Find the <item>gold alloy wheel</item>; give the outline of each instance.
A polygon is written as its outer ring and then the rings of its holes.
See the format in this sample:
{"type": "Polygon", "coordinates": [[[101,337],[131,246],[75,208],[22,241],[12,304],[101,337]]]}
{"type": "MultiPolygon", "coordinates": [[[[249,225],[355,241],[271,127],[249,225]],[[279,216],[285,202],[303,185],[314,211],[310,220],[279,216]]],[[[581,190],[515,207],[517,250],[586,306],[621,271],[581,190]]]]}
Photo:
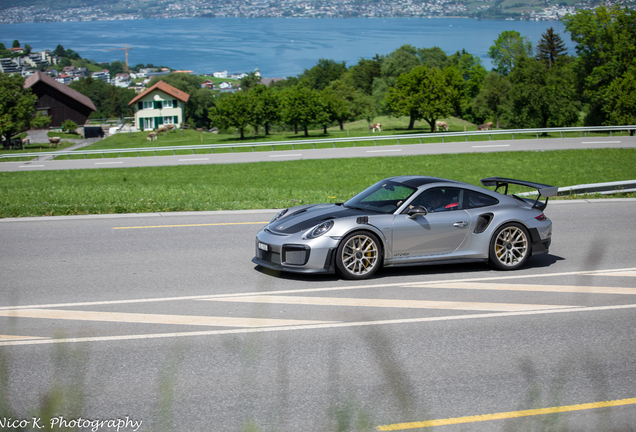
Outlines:
{"type": "Polygon", "coordinates": [[[364,234],[358,234],[348,239],[342,249],[341,258],[344,269],[352,275],[357,276],[362,276],[374,270],[378,264],[379,256],[379,251],[378,246],[375,240],[369,236],[364,234]]]}
{"type": "Polygon", "coordinates": [[[494,246],[494,250],[496,258],[501,265],[507,267],[515,267],[522,264],[528,253],[529,249],[528,237],[525,231],[521,228],[515,225],[511,225],[501,230],[497,235],[494,246]]]}

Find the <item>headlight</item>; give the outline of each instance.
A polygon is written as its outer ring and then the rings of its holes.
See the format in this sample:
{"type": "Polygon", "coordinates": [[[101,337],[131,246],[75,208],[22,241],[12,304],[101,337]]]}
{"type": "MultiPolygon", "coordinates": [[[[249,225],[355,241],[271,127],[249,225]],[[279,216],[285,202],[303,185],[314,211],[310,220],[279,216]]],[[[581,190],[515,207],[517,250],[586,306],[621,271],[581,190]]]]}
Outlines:
{"type": "Polygon", "coordinates": [[[310,239],[316,238],[321,236],[329,231],[334,225],[334,221],[333,220],[329,220],[327,221],[322,223],[311,229],[307,235],[307,238],[310,239]]]}
{"type": "Polygon", "coordinates": [[[279,212],[271,219],[270,223],[271,223],[279,219],[285,215],[287,213],[288,209],[284,209],[279,212]]]}

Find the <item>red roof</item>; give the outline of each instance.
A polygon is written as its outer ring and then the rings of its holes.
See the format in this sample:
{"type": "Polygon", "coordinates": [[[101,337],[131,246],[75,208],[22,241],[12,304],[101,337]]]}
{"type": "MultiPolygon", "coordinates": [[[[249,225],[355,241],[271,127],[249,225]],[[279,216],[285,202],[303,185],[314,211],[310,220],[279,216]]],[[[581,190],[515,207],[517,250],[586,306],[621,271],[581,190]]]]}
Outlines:
{"type": "Polygon", "coordinates": [[[39,82],[41,82],[55,89],[89,108],[94,111],[98,111],[91,99],[75,90],[59,82],[40,71],[37,71],[25,79],[24,88],[30,88],[39,82]]]}
{"type": "Polygon", "coordinates": [[[160,90],[173,97],[186,103],[189,99],[190,95],[162,81],[157,82],[157,83],[138,95],[129,102],[129,106],[135,103],[150,93],[155,90],[160,90]]]}

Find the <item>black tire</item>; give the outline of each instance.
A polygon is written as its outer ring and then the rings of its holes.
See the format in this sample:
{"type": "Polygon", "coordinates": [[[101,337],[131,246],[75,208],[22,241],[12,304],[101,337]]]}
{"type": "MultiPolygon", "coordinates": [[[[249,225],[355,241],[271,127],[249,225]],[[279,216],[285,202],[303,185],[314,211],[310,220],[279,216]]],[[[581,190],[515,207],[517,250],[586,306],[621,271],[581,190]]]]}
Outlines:
{"type": "Polygon", "coordinates": [[[358,280],[366,279],[370,277],[380,268],[382,261],[382,246],[376,235],[366,231],[358,231],[347,235],[340,243],[336,252],[336,268],[339,274],[345,279],[358,280]]]}
{"type": "Polygon", "coordinates": [[[492,266],[501,270],[515,270],[523,266],[531,254],[531,242],[529,234],[527,230],[523,225],[516,223],[507,223],[497,229],[491,240],[489,248],[489,260],[492,266]]]}

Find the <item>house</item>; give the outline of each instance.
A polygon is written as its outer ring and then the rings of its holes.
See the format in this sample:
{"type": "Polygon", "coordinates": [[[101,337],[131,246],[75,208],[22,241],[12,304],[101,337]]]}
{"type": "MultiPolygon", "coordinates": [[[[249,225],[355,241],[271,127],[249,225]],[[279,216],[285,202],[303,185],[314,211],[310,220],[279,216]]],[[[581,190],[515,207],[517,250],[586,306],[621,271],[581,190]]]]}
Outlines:
{"type": "Polygon", "coordinates": [[[215,72],[213,74],[213,77],[220,78],[227,78],[227,70],[223,71],[215,72]]]}
{"type": "Polygon", "coordinates": [[[54,79],[40,71],[36,71],[34,74],[25,79],[24,88],[30,88],[37,97],[36,108],[39,112],[44,112],[46,115],[51,116],[51,126],[58,127],[64,122],[69,119],[81,126],[85,124],[90,114],[96,110],[94,103],[86,96],[58,82],[54,79]]]}
{"type": "Polygon", "coordinates": [[[215,82],[208,79],[201,84],[201,88],[205,88],[212,89],[212,91],[215,87],[215,82]]]}
{"type": "Polygon", "coordinates": [[[162,81],[160,81],[132,99],[128,105],[134,107],[135,111],[135,123],[140,129],[145,130],[157,129],[160,125],[167,124],[172,124],[177,126],[185,122],[184,116],[185,106],[191,96],[162,81]]]}

